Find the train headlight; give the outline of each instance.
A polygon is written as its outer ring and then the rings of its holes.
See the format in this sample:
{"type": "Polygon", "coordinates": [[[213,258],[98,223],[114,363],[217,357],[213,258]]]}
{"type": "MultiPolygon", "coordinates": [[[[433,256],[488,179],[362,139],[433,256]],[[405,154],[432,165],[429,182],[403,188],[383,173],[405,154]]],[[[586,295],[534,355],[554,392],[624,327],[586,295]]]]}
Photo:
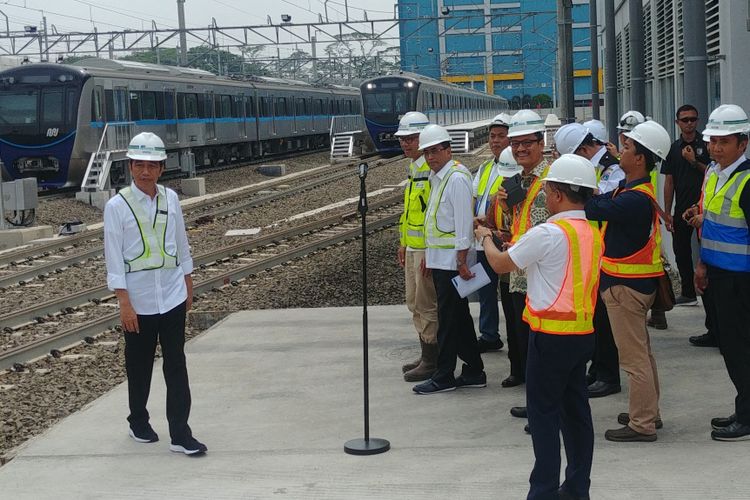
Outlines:
{"type": "Polygon", "coordinates": [[[376,87],[375,86],[375,85],[371,83],[368,83],[366,86],[367,89],[370,90],[376,87]]]}
{"type": "Polygon", "coordinates": [[[411,88],[414,87],[414,83],[410,81],[408,82],[406,82],[405,85],[407,88],[411,88]]]}

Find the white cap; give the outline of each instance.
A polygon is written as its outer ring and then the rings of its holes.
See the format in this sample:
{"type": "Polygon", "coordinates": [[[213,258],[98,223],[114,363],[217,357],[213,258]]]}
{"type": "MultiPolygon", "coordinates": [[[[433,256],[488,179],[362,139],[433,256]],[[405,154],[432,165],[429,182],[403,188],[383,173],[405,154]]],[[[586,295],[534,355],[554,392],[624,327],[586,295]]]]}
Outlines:
{"type": "Polygon", "coordinates": [[[606,128],[604,124],[599,120],[593,119],[583,123],[583,126],[586,127],[596,140],[602,143],[608,143],[608,136],[606,128]]]}
{"type": "Polygon", "coordinates": [[[409,111],[400,120],[397,132],[394,133],[395,136],[408,136],[410,135],[419,134],[423,128],[429,124],[429,119],[422,113],[414,111],[409,111]]]}
{"type": "Polygon", "coordinates": [[[128,159],[151,161],[163,161],[167,159],[164,142],[155,134],[150,132],[141,132],[132,139],[128,147],[126,155],[128,159]]]}
{"type": "Polygon", "coordinates": [[[539,132],[544,132],[545,130],[544,122],[536,112],[526,109],[519,111],[512,116],[508,136],[510,138],[516,137],[539,132]]]}
{"type": "Polygon", "coordinates": [[[499,168],[498,170],[498,174],[504,177],[511,177],[519,173],[523,170],[517,163],[510,147],[506,147],[499,156],[498,161],[499,168]]]}
{"type": "Polygon", "coordinates": [[[583,187],[595,189],[597,186],[596,171],[594,166],[589,160],[578,155],[570,154],[563,154],[551,164],[547,174],[543,180],[583,187]]]}
{"type": "Polygon", "coordinates": [[[750,131],[750,124],[746,112],[739,106],[732,104],[725,104],[718,107],[710,114],[706,128],[703,132],[704,140],[713,136],[725,136],[739,133],[746,134],[750,131]]]}
{"type": "Polygon", "coordinates": [[[444,127],[434,124],[429,124],[420,132],[419,141],[419,149],[423,150],[429,147],[446,142],[450,142],[451,138],[448,132],[444,127]]]}
{"type": "Polygon", "coordinates": [[[509,127],[511,122],[511,116],[506,113],[500,113],[493,118],[490,124],[490,128],[493,126],[502,126],[509,127]]]}
{"type": "Polygon", "coordinates": [[[654,121],[647,121],[636,126],[632,131],[623,133],[624,135],[639,143],[663,160],[666,158],[671,146],[671,140],[668,133],[661,125],[654,121]]]}
{"type": "Polygon", "coordinates": [[[647,121],[643,114],[639,112],[634,110],[630,110],[623,114],[620,119],[617,129],[623,131],[631,131],[637,125],[643,123],[647,121]]]}
{"type": "Polygon", "coordinates": [[[585,138],[589,135],[588,129],[579,123],[569,123],[558,129],[554,136],[554,140],[557,151],[561,154],[574,154],[576,150],[580,147],[585,138]]]}

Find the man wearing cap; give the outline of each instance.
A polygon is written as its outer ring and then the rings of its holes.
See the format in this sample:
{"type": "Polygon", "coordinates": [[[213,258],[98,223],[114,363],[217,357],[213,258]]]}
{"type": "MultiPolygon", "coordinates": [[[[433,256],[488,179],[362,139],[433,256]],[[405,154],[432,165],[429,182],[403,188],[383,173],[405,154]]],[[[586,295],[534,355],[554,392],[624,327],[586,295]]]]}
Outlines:
{"type": "MultiPolygon", "coordinates": [[[[499,173],[499,156],[509,143],[507,135],[510,118],[507,114],[503,113],[496,116],[490,124],[489,137],[489,144],[493,157],[479,167],[473,181],[474,207],[475,225],[486,223],[488,210],[496,192],[503,180],[503,176],[499,173]]],[[[482,246],[477,244],[477,259],[482,265],[490,278],[490,283],[479,290],[480,310],[479,325],[480,335],[478,342],[480,352],[497,351],[501,350],[504,346],[499,334],[498,280],[498,276],[487,262],[482,246]]]]}
{"type": "Polygon", "coordinates": [[[660,252],[661,241],[655,189],[649,174],[666,155],[671,141],[665,129],[655,122],[648,121],[634,127],[632,131],[624,133],[623,149],[619,164],[627,176],[619,188],[612,192],[594,197],[585,204],[586,215],[590,220],[603,221],[605,249],[601,270],[600,293],[606,306],[622,369],[626,372],[629,382],[629,412],[618,414],[617,421],[624,427],[605,431],[606,440],[619,442],[636,441],[651,442],[657,440],[656,429],[660,427],[659,396],[660,391],[656,363],[652,353],[646,322],[646,316],[654,301],[658,277],[664,273],[660,252]]]}
{"type": "Polygon", "coordinates": [[[474,244],[471,175],[467,168],[452,159],[450,136],[445,128],[435,125],[428,125],[420,133],[419,146],[432,172],[430,176],[430,195],[425,218],[425,239],[426,247],[424,265],[430,270],[436,291],[438,308],[438,327],[437,336],[439,348],[437,367],[430,379],[413,387],[413,391],[419,394],[432,394],[454,390],[458,387],[480,388],[486,386],[486,376],[467,299],[461,298],[452,282],[454,278],[467,280],[473,277],[468,259],[474,244]],[[459,377],[454,376],[457,358],[461,358],[464,363],[459,377]]]}
{"type": "Polygon", "coordinates": [[[527,269],[528,289],[523,318],[530,326],[526,389],[529,424],[536,460],[530,479],[530,489],[527,499],[588,499],[589,495],[594,436],[585,378],[586,365],[594,349],[593,322],[603,245],[599,231],[588,222],[583,208],[596,186],[594,167],[587,159],[571,154],[565,154],[553,162],[543,182],[547,194],[546,203],[551,215],[547,222],[531,228],[506,252],[499,251],[488,228],[480,227],[474,231],[485,247],[488,259],[497,272],[505,272],[520,268],[527,269]],[[560,432],[564,440],[568,462],[564,484],[560,485],[560,432]]]}
{"type": "MultiPolygon", "coordinates": [[[[570,123],[560,128],[555,135],[555,143],[559,153],[573,153],[590,160],[597,168],[598,189],[600,194],[608,193],[618,187],[620,182],[625,179],[625,174],[619,166],[618,161],[608,153],[606,147],[598,141],[590,130],[577,123],[570,123]]],[[[621,391],[619,363],[617,349],[613,336],[608,315],[603,301],[598,300],[594,319],[595,331],[595,348],[588,376],[590,383],[588,388],[590,397],[604,397],[621,391]]]]}
{"type": "Polygon", "coordinates": [[[746,112],[737,105],[721,105],[711,113],[704,135],[710,138],[711,155],[715,162],[707,171],[702,193],[701,254],[695,272],[695,286],[699,293],[710,287],[713,300],[720,349],[730,378],[736,389],[735,410],[731,415],[712,419],[712,439],[722,441],[750,440],[750,341],[750,229],[750,161],[746,157],[750,125],[746,112]]]}
{"type": "MultiPolygon", "coordinates": [[[[680,136],[673,142],[668,155],[660,170],[665,177],[663,191],[667,229],[672,232],[672,244],[676,264],[680,274],[681,292],[676,299],[676,305],[697,305],[697,299],[694,287],[693,236],[693,228],[680,216],[689,208],[698,203],[706,169],[711,160],[705,143],[696,131],[699,120],[697,108],[686,103],[677,109],[675,122],[681,130],[680,136]],[[674,212],[671,211],[674,200],[674,212]]],[[[703,295],[706,318],[705,322],[706,332],[702,335],[688,338],[691,344],[701,347],[714,347],[718,345],[715,332],[711,324],[712,318],[709,293],[703,295]]]]}
{"type": "MultiPolygon", "coordinates": [[[[502,207],[506,226],[511,228],[511,242],[515,243],[532,227],[545,222],[550,217],[545,201],[546,195],[541,182],[549,166],[543,156],[545,123],[536,112],[529,110],[519,110],[511,119],[509,134],[511,151],[522,171],[519,175],[525,194],[524,200],[510,208],[505,201],[507,194],[504,188],[498,189],[497,195],[502,207]]],[[[515,321],[515,338],[508,338],[508,356],[510,360],[510,375],[500,383],[504,387],[516,386],[525,383],[527,350],[529,331],[528,324],[521,320],[526,301],[527,282],[525,272],[519,268],[510,272],[509,290],[511,294],[515,321]]],[[[511,412],[514,416],[526,417],[525,407],[512,407],[511,412]]]]}
{"type": "Polygon", "coordinates": [[[163,141],[153,133],[143,132],[133,138],[127,152],[132,183],[106,204],[104,212],[104,240],[108,287],[115,292],[120,308],[120,317],[125,339],[125,360],[128,383],[129,407],[129,435],[138,443],[158,442],[158,436],[151,426],[147,409],[156,345],[160,343],[163,360],[163,369],[167,390],[167,417],[171,440],[170,451],[191,455],[205,453],[208,448],[193,437],[188,421],[191,399],[184,349],[186,313],[192,305],[192,260],[179,201],[175,192],[156,183],[165,168],[166,153],[163,141]]]}
{"type": "Polygon", "coordinates": [[[408,112],[400,121],[398,130],[395,134],[398,139],[405,156],[410,159],[407,183],[404,195],[404,210],[400,222],[400,243],[397,256],[399,265],[404,268],[406,302],[419,337],[421,353],[418,359],[402,366],[404,380],[410,382],[427,380],[436,368],[438,351],[437,338],[437,303],[435,288],[431,278],[422,265],[425,255],[424,220],[430,193],[430,169],[419,149],[419,133],[430,122],[424,114],[417,112],[408,112]]]}

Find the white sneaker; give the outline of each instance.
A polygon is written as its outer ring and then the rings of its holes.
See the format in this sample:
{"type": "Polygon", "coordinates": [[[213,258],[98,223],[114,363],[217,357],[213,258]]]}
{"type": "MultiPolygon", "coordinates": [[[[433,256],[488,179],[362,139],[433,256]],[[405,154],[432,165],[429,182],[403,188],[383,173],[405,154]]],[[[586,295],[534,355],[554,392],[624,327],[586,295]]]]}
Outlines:
{"type": "Polygon", "coordinates": [[[170,451],[177,453],[183,453],[187,455],[201,454],[207,452],[207,447],[192,437],[185,441],[186,442],[176,443],[172,442],[170,445],[170,451]]]}

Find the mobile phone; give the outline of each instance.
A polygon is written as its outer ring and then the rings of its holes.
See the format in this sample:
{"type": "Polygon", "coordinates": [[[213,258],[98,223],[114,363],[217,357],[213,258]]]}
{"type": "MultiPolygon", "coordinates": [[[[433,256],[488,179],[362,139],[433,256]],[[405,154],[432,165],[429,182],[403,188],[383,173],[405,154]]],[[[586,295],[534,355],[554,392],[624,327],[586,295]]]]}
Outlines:
{"type": "Polygon", "coordinates": [[[522,202],[526,196],[526,191],[522,186],[520,173],[504,179],[501,185],[505,190],[507,194],[506,203],[508,207],[512,207],[522,202]]]}

